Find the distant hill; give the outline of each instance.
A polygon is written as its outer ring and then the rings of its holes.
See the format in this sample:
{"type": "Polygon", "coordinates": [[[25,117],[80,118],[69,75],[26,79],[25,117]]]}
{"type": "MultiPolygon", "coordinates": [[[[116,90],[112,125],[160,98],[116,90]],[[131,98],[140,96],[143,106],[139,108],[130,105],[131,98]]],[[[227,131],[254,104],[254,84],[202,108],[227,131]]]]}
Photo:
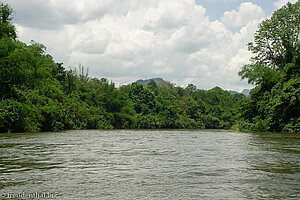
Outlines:
{"type": "Polygon", "coordinates": [[[231,95],[238,94],[240,93],[235,91],[229,90],[231,91],[229,91],[231,95]]]}
{"type": "Polygon", "coordinates": [[[167,82],[165,81],[161,78],[151,78],[153,79],[149,79],[143,80],[141,79],[136,81],[136,83],[139,83],[145,85],[143,86],[147,86],[148,83],[152,80],[154,80],[155,81],[157,85],[161,85],[167,82]]]}
{"type": "MultiPolygon", "coordinates": [[[[162,85],[167,82],[161,78],[153,78],[149,79],[145,79],[145,80],[140,79],[135,82],[141,84],[146,87],[148,83],[152,80],[154,80],[155,81],[157,85],[162,85]]],[[[243,94],[247,97],[249,96],[250,90],[251,89],[244,89],[241,93],[242,94],[243,94]]],[[[234,91],[230,90],[229,89],[230,94],[234,95],[235,94],[241,94],[238,92],[234,91]]],[[[216,87],[212,89],[218,88],[220,87],[216,87]]],[[[222,90],[221,87],[220,89],[222,90]]]]}
{"type": "Polygon", "coordinates": [[[244,89],[241,93],[245,95],[247,97],[248,97],[250,93],[250,89],[244,89]]]}
{"type": "Polygon", "coordinates": [[[250,90],[248,89],[244,89],[241,93],[239,92],[234,91],[230,90],[230,92],[229,90],[230,94],[234,95],[235,94],[244,94],[247,98],[249,96],[250,90]]]}

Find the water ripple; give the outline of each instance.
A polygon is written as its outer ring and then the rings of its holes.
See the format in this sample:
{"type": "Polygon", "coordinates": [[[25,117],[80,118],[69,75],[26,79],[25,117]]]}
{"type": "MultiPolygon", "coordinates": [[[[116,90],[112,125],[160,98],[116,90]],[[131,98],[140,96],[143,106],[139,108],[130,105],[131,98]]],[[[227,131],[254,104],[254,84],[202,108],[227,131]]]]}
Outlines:
{"type": "Polygon", "coordinates": [[[17,134],[6,134],[0,135],[0,194],[14,191],[35,192],[57,192],[59,199],[300,199],[299,186],[300,168],[299,159],[300,135],[284,134],[250,134],[226,131],[205,130],[185,131],[166,130],[162,131],[104,131],[91,130],[87,131],[71,131],[55,133],[17,134]]]}

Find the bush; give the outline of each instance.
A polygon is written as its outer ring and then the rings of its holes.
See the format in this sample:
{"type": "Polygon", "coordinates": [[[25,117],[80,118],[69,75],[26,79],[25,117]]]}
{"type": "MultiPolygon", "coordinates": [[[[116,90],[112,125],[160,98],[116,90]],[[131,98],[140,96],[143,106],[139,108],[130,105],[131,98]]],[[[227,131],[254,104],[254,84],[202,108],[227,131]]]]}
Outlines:
{"type": "Polygon", "coordinates": [[[33,105],[29,105],[16,101],[12,99],[5,99],[0,102],[0,132],[35,132],[40,130],[40,128],[41,124],[38,122],[38,118],[42,118],[37,108],[33,105]]]}

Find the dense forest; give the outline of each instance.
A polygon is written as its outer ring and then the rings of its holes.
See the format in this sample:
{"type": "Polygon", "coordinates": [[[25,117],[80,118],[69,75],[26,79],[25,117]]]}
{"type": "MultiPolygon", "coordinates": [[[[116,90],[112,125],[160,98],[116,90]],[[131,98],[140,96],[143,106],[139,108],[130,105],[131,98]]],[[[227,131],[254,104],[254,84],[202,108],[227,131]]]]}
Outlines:
{"type": "Polygon", "coordinates": [[[254,55],[251,59],[251,64],[244,66],[238,74],[244,79],[248,79],[248,82],[257,86],[250,92],[250,96],[241,106],[239,114],[239,121],[237,125],[241,130],[260,131],[283,132],[300,132],[300,106],[299,102],[300,94],[300,45],[299,41],[300,33],[300,2],[298,1],[294,4],[288,3],[280,9],[274,12],[271,18],[265,20],[259,25],[258,30],[254,35],[254,42],[248,44],[248,48],[254,55]]]}
{"type": "Polygon", "coordinates": [[[158,83],[151,79],[145,86],[138,82],[118,87],[104,78],[100,79],[89,77],[86,68],[80,65],[72,69],[67,70],[62,63],[56,63],[50,55],[46,53],[46,47],[41,44],[33,42],[26,44],[18,40],[15,28],[11,22],[13,9],[8,5],[0,3],[0,132],[20,132],[53,131],[73,129],[136,129],[165,128],[188,129],[211,128],[231,128],[243,131],[261,131],[300,132],[299,80],[299,70],[299,2],[294,4],[288,4],[274,13],[271,19],[267,19],[260,24],[259,29],[254,35],[254,43],[248,43],[249,48],[256,56],[251,59],[252,63],[243,67],[239,73],[241,77],[256,85],[248,97],[242,94],[229,92],[217,87],[210,90],[199,90],[191,83],[185,88],[176,86],[168,82],[158,83]]]}

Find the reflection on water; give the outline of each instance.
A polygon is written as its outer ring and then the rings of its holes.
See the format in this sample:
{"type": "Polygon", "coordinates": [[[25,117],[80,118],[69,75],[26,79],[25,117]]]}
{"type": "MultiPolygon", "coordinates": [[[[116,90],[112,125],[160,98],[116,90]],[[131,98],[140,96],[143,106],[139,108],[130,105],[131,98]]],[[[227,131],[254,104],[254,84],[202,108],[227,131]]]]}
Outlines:
{"type": "MultiPolygon", "coordinates": [[[[71,131],[56,133],[14,134],[0,134],[0,195],[10,193],[39,193],[48,192],[57,194],[57,199],[300,199],[300,166],[299,162],[300,146],[300,134],[254,134],[212,130],[186,131],[173,130],[159,131],[71,131]]],[[[8,196],[3,195],[2,199],[8,196]]]]}

